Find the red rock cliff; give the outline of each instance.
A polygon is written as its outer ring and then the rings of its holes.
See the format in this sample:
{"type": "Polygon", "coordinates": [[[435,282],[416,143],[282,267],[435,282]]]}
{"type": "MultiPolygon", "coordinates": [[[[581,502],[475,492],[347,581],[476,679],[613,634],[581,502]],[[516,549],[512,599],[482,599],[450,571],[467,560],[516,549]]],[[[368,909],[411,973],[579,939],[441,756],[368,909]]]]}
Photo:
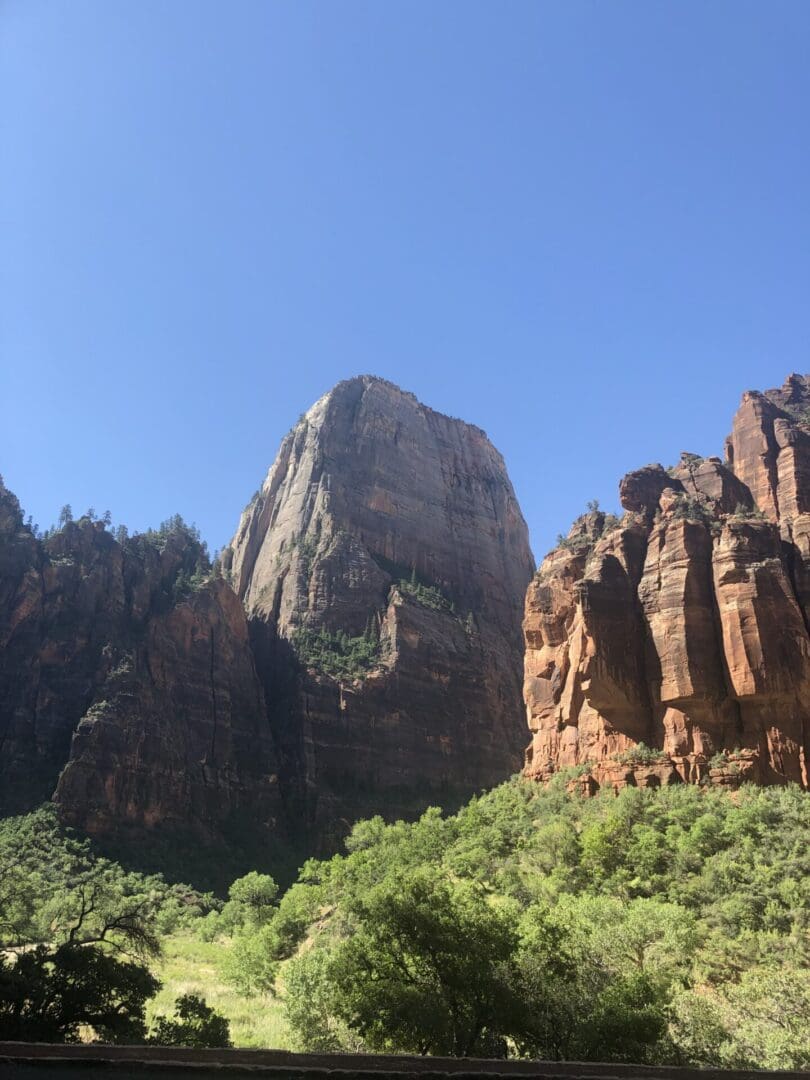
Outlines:
{"type": "Polygon", "coordinates": [[[542,780],[563,767],[582,766],[582,788],[695,781],[734,785],[747,778],[766,783],[796,781],[807,787],[810,727],[810,379],[793,374],[780,390],[745,394],[726,445],[726,462],[685,453],[674,470],[650,465],[624,478],[619,489],[625,515],[620,521],[595,511],[578,520],[565,542],[546,558],[527,592],[524,626],[526,645],[524,694],[532,737],[525,764],[525,774],[542,780]]]}
{"type": "Polygon", "coordinates": [[[54,797],[64,819],[97,835],[152,840],[171,831],[210,842],[247,841],[252,851],[292,845],[299,855],[332,848],[359,816],[417,814],[432,802],[452,806],[519,769],[525,732],[521,698],[522,602],[533,567],[524,523],[501,458],[480,429],[438,414],[382,379],[361,378],[342,383],[313,406],[285,439],[267,479],[245,512],[226,562],[225,580],[199,580],[187,587],[200,555],[199,541],[182,527],[119,542],[102,524],[84,518],[41,540],[24,525],[16,498],[0,485],[0,814],[21,812],[54,797]]]}
{"type": "Polygon", "coordinates": [[[221,840],[248,818],[258,841],[272,842],[278,835],[281,812],[275,751],[267,727],[263,688],[255,670],[244,611],[229,585],[216,579],[185,591],[180,577],[193,571],[201,552],[199,542],[180,528],[155,538],[133,537],[120,544],[101,523],[84,518],[39,541],[24,524],[16,499],[0,482],[0,814],[23,812],[54,796],[64,819],[100,836],[161,828],[166,834],[177,828],[202,840],[221,840]]]}
{"type": "Polygon", "coordinates": [[[432,802],[452,806],[519,769],[525,733],[520,688],[522,604],[533,569],[526,528],[500,455],[480,429],[434,412],[394,385],[370,376],[344,381],[314,405],[286,437],[263,485],[244,513],[232,545],[232,581],[248,612],[263,671],[271,721],[282,756],[282,783],[287,800],[300,807],[299,820],[322,843],[344,832],[352,819],[374,813],[412,815],[432,802]],[[284,656],[301,667],[301,674],[291,682],[284,656]],[[360,662],[346,662],[342,656],[361,649],[360,662]]]}

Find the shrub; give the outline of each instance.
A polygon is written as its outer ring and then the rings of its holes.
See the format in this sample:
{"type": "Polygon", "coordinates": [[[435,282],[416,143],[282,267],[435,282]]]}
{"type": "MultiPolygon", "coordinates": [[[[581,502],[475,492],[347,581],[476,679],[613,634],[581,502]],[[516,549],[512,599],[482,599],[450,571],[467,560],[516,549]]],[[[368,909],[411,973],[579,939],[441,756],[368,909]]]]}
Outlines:
{"type": "Polygon", "coordinates": [[[707,502],[702,498],[678,493],[673,503],[672,512],[674,518],[702,523],[709,526],[715,522],[716,518],[707,502]]]}
{"type": "Polygon", "coordinates": [[[664,751],[648,747],[644,742],[640,742],[635,746],[625,751],[613,754],[611,759],[621,764],[632,765],[647,765],[656,764],[668,760],[668,755],[664,751]]]}
{"type": "Polygon", "coordinates": [[[765,514],[757,507],[748,507],[740,503],[738,503],[731,517],[737,520],[765,520],[765,514]]]}
{"type": "Polygon", "coordinates": [[[330,632],[324,626],[319,630],[300,628],[293,632],[291,643],[302,665],[313,668],[319,673],[337,679],[354,679],[363,678],[380,664],[382,655],[380,641],[372,626],[363,635],[351,637],[343,631],[330,632]]]}
{"type": "Polygon", "coordinates": [[[401,579],[396,583],[401,592],[411,597],[423,606],[433,610],[450,612],[454,610],[454,605],[436,585],[425,585],[417,581],[413,577],[409,580],[401,579]]]}
{"type": "Polygon", "coordinates": [[[148,1042],[165,1046],[177,1046],[199,1048],[213,1047],[218,1048],[227,1048],[232,1046],[228,1020],[209,1006],[204,999],[194,994],[185,994],[178,997],[175,1002],[174,1017],[158,1017],[150,1030],[148,1042]]]}

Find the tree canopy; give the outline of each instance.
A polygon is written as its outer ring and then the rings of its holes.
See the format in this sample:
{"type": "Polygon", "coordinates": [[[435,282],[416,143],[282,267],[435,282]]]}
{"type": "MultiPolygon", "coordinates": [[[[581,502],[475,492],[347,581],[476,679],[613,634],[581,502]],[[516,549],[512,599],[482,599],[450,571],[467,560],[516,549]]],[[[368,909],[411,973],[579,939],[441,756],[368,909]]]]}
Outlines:
{"type": "Polygon", "coordinates": [[[770,789],[744,788],[735,795],[685,785],[656,791],[634,789],[586,800],[566,793],[563,777],[545,788],[515,779],[447,817],[434,808],[413,824],[386,824],[379,818],[357,823],[346,843],[347,854],[309,862],[263,924],[238,931],[236,947],[242,991],[281,993],[299,1048],[384,1050],[452,1054],[518,1054],[570,1060],[605,1060],[750,1067],[800,1067],[810,1049],[810,1034],[784,1026],[805,1007],[810,945],[810,798],[797,788],[770,789]],[[792,1003],[786,1018],[776,1019],[779,996],[792,1003]]]}

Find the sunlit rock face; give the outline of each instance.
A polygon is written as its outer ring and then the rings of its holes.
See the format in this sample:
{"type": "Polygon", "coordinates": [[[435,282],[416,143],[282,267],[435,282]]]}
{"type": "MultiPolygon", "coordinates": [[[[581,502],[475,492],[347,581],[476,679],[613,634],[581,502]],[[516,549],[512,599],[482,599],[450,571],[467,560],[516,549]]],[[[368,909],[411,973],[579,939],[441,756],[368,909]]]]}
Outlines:
{"type": "Polygon", "coordinates": [[[251,848],[283,843],[301,855],[334,848],[355,819],[366,815],[413,816],[431,804],[454,806],[519,769],[525,733],[521,694],[523,598],[534,568],[523,519],[501,457],[480,429],[430,410],[389,382],[367,376],[341,383],[312,407],[285,438],[266,480],[247,508],[223,563],[223,576],[180,588],[194,570],[200,544],[180,531],[151,542],[135,537],[121,543],[101,523],[84,518],[41,540],[24,524],[17,499],[0,487],[0,813],[22,812],[54,797],[64,820],[100,836],[132,836],[170,829],[208,841],[250,840],[251,848]]]}
{"type": "Polygon", "coordinates": [[[566,767],[579,766],[581,775],[571,783],[590,793],[602,786],[653,786],[688,781],[734,786],[745,780],[772,783],[795,781],[807,787],[810,726],[810,378],[793,374],[779,390],[745,393],[726,444],[726,462],[685,453],[675,469],[647,466],[625,477],[620,484],[621,521],[593,511],[577,522],[565,542],[545,558],[527,593],[524,624],[526,647],[524,694],[532,740],[526,756],[525,774],[543,780],[566,767]]]}
{"type": "Polygon", "coordinates": [[[337,385],[302,417],[285,439],[262,486],[244,512],[227,558],[233,584],[248,613],[281,764],[281,786],[299,824],[320,844],[328,846],[357,818],[373,813],[411,816],[433,802],[450,807],[519,769],[526,732],[521,699],[523,597],[534,567],[524,522],[501,457],[481,429],[437,413],[388,381],[362,376],[337,385]],[[364,639],[362,662],[329,670],[317,651],[344,652],[364,639]]]}

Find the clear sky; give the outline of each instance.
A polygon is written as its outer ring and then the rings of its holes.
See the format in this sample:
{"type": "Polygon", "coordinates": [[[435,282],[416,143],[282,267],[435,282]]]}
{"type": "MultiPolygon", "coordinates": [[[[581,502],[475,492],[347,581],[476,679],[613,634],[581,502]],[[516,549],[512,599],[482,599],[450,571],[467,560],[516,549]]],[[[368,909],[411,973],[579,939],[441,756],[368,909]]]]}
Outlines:
{"type": "Polygon", "coordinates": [[[742,389],[780,384],[787,372],[810,370],[810,2],[782,0],[505,0],[318,0],[0,0],[0,472],[41,526],[51,524],[63,503],[112,511],[114,519],[139,529],[177,512],[198,524],[213,549],[226,542],[292,422],[338,379],[364,372],[386,376],[434,407],[483,426],[505,457],[540,557],[592,497],[613,509],[620,475],[651,460],[674,461],[681,450],[718,454],[742,389]]]}

